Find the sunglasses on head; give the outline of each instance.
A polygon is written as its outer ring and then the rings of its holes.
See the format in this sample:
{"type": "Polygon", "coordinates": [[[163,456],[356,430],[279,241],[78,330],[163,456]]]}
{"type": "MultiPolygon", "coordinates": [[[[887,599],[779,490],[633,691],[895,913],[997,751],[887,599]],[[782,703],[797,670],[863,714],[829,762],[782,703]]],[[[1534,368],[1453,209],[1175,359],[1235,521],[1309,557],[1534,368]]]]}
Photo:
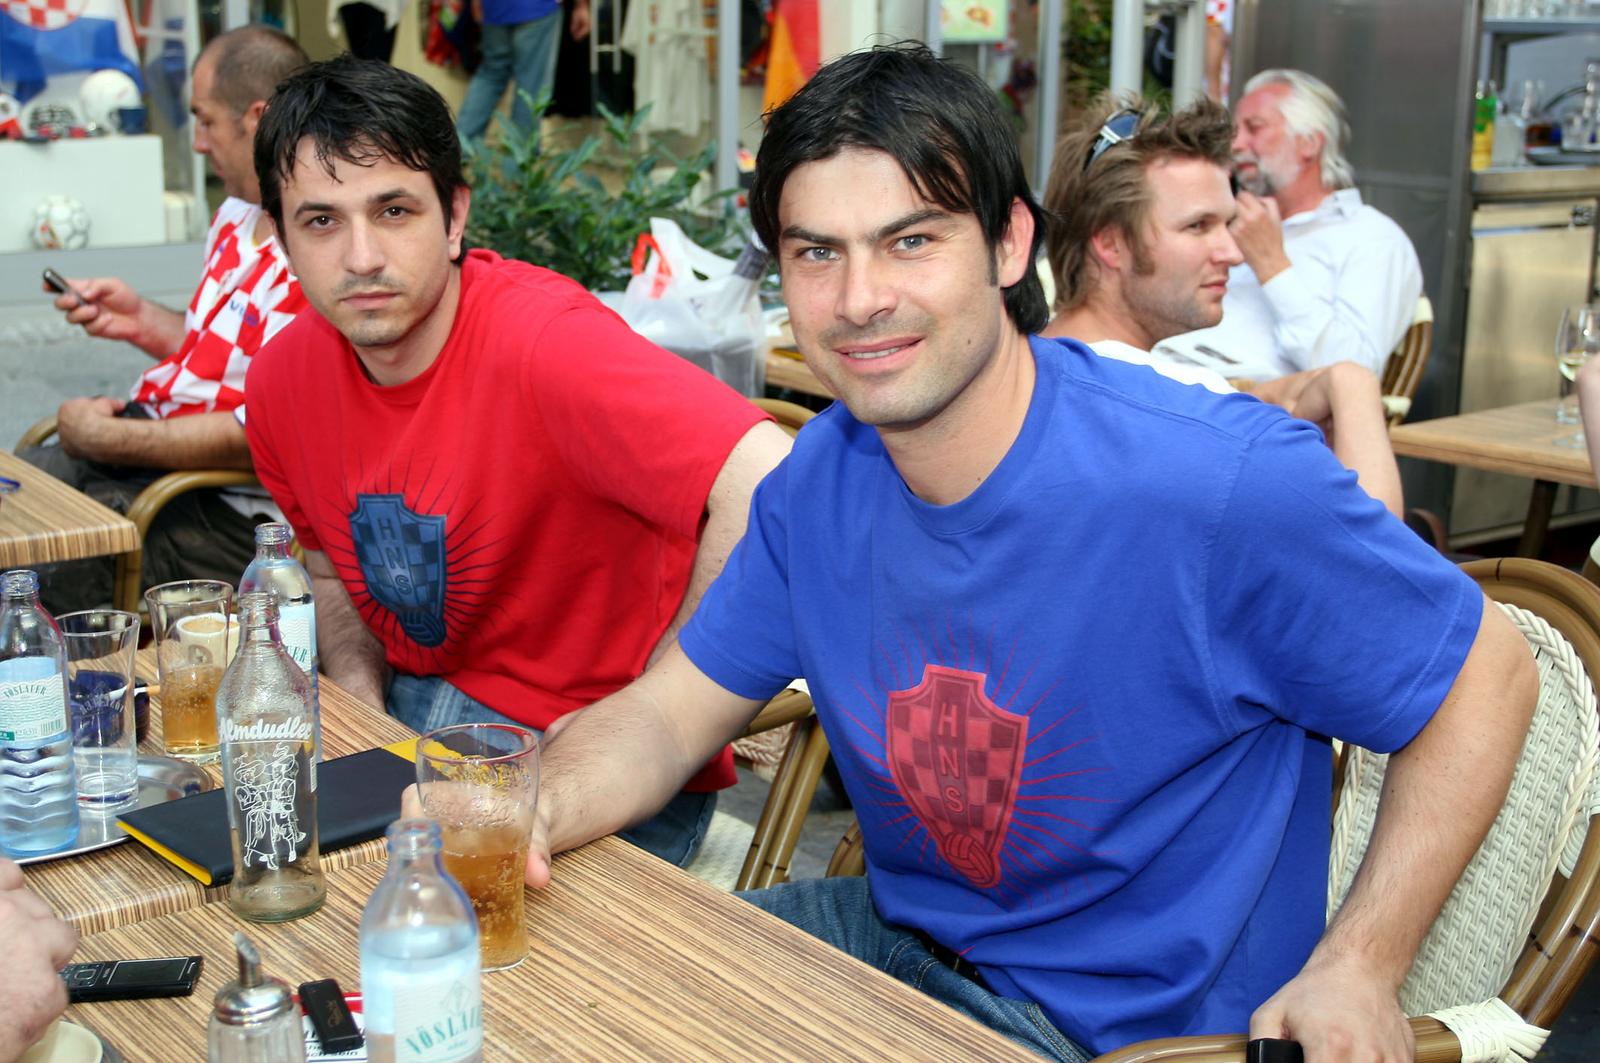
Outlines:
{"type": "Polygon", "coordinates": [[[1142,116],[1137,111],[1125,109],[1112,114],[1101,127],[1084,164],[1085,173],[1106,150],[1132,137],[1142,116]]]}

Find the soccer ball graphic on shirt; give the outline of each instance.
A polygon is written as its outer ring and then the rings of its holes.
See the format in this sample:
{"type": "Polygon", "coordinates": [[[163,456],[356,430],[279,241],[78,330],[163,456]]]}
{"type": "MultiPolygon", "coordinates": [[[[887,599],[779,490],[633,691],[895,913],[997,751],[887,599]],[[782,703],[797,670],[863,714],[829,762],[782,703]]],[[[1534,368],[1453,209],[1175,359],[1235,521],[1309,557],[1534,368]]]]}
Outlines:
{"type": "Polygon", "coordinates": [[[86,247],[89,241],[90,219],[88,212],[81,202],[69,196],[54,194],[48,196],[35,207],[32,240],[35,247],[42,250],[74,250],[86,247]]]}

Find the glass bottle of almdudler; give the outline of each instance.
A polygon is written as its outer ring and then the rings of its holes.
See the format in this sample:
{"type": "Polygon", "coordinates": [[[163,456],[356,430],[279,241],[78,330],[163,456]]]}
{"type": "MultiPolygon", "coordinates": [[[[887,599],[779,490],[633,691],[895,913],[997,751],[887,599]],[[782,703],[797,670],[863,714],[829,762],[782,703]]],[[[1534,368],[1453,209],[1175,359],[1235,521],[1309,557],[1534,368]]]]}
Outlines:
{"type": "Polygon", "coordinates": [[[256,921],[285,921],[312,913],[323,905],[326,886],[320,863],[316,811],[315,751],[319,745],[319,722],[309,679],[284,649],[277,625],[277,605],[269,593],[250,593],[239,596],[241,646],[219,685],[216,704],[234,868],[228,903],[239,916],[256,921]]]}

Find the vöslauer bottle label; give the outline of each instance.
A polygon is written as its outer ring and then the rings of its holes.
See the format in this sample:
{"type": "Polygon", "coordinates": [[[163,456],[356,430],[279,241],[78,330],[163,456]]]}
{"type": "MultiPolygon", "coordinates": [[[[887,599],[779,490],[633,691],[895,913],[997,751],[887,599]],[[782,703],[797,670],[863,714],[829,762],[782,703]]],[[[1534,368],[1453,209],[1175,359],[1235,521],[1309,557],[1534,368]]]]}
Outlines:
{"type": "Polygon", "coordinates": [[[453,1063],[477,1052],[482,1042],[481,986],[476,977],[469,976],[445,981],[420,981],[396,988],[394,1002],[395,1030],[395,1058],[398,1063],[453,1063]]]}
{"type": "Polygon", "coordinates": [[[314,605],[309,604],[289,605],[279,605],[279,632],[285,649],[301,670],[308,674],[312,672],[315,653],[315,620],[314,605]]]}
{"type": "Polygon", "coordinates": [[[24,743],[38,742],[67,730],[64,680],[61,675],[39,679],[0,684],[0,741],[24,743]]]}

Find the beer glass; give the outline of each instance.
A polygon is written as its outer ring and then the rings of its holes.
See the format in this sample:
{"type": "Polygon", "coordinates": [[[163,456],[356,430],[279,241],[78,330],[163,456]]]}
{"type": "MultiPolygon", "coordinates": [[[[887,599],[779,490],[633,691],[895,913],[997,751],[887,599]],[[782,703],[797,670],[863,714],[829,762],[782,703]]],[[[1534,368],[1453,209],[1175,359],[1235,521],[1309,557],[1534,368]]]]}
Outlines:
{"type": "Polygon", "coordinates": [[[481,969],[492,972],[517,966],[526,957],[528,941],[523,915],[525,869],[538,789],[538,737],[532,730],[509,724],[466,724],[432,731],[419,739],[417,762],[418,792],[425,815],[439,823],[443,837],[442,857],[447,871],[469,895],[479,924],[481,969]]]}
{"type": "Polygon", "coordinates": [[[157,649],[164,744],[167,755],[197,763],[214,763],[220,755],[214,697],[224,671],[238,644],[237,620],[230,615],[232,586],[216,580],[189,580],[161,584],[144,592],[157,649]]]}
{"type": "Polygon", "coordinates": [[[138,643],[139,617],[129,612],[99,609],[65,614],[57,618],[67,653],[68,688],[79,805],[84,808],[114,810],[133,804],[138,792],[136,733],[133,704],[135,655],[138,643]]]}

